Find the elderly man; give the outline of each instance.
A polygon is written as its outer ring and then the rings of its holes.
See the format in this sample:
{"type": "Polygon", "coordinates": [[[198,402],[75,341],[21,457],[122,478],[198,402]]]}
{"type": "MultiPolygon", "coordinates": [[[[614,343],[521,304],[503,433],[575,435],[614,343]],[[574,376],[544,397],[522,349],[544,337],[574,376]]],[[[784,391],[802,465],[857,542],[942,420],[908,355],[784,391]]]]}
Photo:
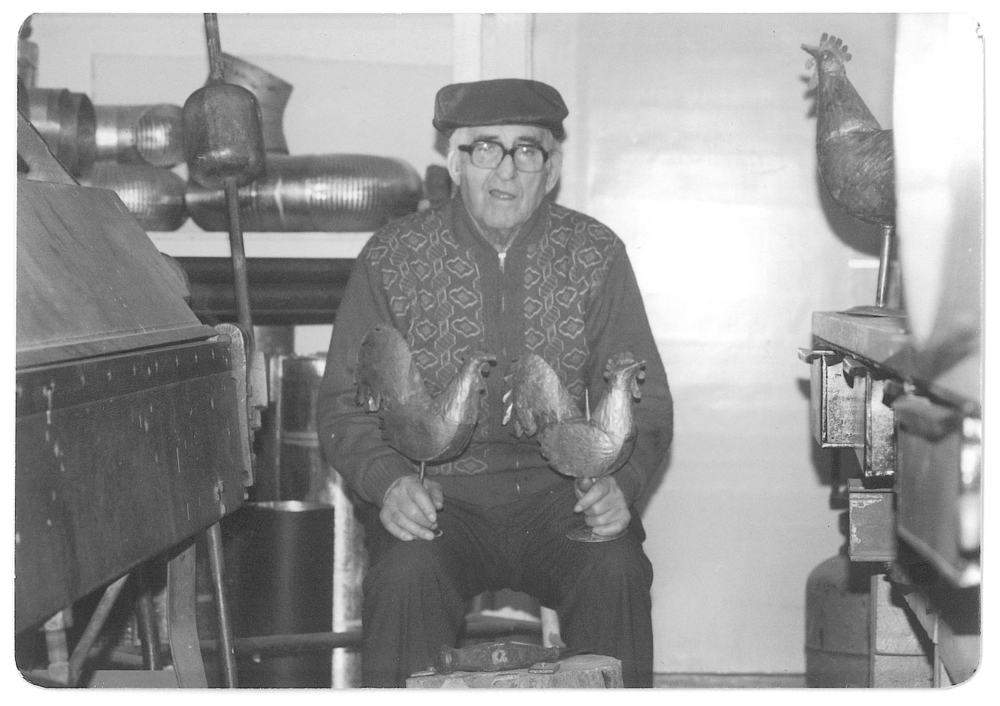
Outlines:
{"type": "Polygon", "coordinates": [[[621,659],[625,686],[650,686],[652,681],[651,566],[641,547],[645,534],[634,506],[664,459],[672,437],[672,399],[625,246],[611,230],[589,217],[558,205],[548,196],[559,181],[565,105],[556,89],[534,80],[501,79],[445,86],[437,95],[433,125],[450,139],[446,165],[458,191],[444,206],[397,219],[374,234],[359,255],[338,310],[318,402],[318,425],[324,454],[351,487],[365,529],[369,564],[364,580],[362,674],[364,686],[402,686],[408,674],[429,667],[442,645],[453,645],[462,627],[468,600],[481,592],[505,587],[529,593],[557,611],[566,645],[621,659]],[[529,350],[543,356],[582,406],[586,389],[595,404],[605,388],[603,373],[609,357],[627,350],[647,364],[641,399],[635,406],[639,429],[636,446],[627,464],[580,495],[571,480],[550,469],[533,438],[517,438],[504,422],[504,374],[512,361],[529,350]],[[422,483],[413,463],[384,443],[377,417],[356,404],[354,374],[361,341],[379,323],[401,331],[432,394],[441,391],[466,353],[479,350],[495,356],[498,364],[488,376],[472,443],[456,460],[429,467],[422,483]],[[622,537],[601,543],[577,543],[566,538],[567,530],[584,523],[598,535],[622,537]]]}

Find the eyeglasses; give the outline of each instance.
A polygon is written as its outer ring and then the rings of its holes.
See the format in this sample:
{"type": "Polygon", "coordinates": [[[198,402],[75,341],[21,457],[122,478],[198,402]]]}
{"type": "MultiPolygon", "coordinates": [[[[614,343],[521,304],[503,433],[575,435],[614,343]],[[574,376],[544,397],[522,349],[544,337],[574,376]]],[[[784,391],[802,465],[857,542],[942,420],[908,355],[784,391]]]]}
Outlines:
{"type": "Polygon", "coordinates": [[[493,169],[499,166],[507,155],[511,155],[514,166],[520,172],[532,173],[541,171],[549,156],[549,152],[539,146],[531,144],[517,144],[507,150],[501,143],[491,140],[480,140],[468,145],[460,145],[456,148],[470,155],[470,160],[474,166],[486,169],[493,169]]]}

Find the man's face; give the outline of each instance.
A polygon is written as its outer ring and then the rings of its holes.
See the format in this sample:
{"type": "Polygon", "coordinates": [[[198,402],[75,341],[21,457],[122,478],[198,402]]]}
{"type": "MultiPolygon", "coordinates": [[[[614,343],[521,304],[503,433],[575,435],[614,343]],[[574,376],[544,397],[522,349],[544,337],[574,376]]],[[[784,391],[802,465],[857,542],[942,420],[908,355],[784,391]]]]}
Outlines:
{"type": "MultiPolygon", "coordinates": [[[[508,154],[496,168],[486,169],[472,165],[468,154],[456,150],[451,153],[448,165],[452,178],[460,187],[463,201],[470,214],[480,227],[508,232],[521,226],[528,220],[559,179],[560,155],[551,153],[541,172],[529,173],[518,172],[508,154]]],[[[499,125],[465,129],[468,140],[463,136],[461,142],[466,145],[479,140],[491,140],[501,143],[507,150],[517,144],[531,144],[544,147],[552,146],[546,129],[535,126],[499,125]]]]}

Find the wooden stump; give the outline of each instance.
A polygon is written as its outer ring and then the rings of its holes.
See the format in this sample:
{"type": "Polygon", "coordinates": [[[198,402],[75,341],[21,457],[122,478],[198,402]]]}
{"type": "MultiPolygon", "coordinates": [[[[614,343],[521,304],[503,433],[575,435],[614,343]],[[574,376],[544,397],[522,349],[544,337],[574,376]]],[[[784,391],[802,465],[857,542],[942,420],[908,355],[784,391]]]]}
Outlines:
{"type": "Polygon", "coordinates": [[[526,669],[492,672],[470,672],[458,671],[450,674],[410,677],[406,682],[406,688],[623,688],[621,662],[614,658],[597,655],[576,655],[558,663],[558,670],[552,674],[533,673],[526,669]]]}

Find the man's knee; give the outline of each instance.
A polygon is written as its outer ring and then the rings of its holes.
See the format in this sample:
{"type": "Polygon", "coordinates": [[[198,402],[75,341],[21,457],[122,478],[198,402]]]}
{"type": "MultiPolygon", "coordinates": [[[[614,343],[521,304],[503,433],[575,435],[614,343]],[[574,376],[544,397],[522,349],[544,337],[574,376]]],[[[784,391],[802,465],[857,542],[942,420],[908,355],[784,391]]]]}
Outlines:
{"type": "Polygon", "coordinates": [[[370,564],[366,572],[365,583],[371,582],[380,586],[387,585],[403,588],[425,577],[433,577],[446,573],[444,560],[434,543],[422,540],[414,540],[409,542],[397,541],[385,547],[379,556],[370,557],[370,564]]]}
{"type": "Polygon", "coordinates": [[[623,537],[622,539],[587,546],[583,554],[583,561],[579,579],[584,585],[589,582],[601,585],[605,590],[640,591],[649,591],[652,584],[652,567],[639,542],[623,537]]]}

